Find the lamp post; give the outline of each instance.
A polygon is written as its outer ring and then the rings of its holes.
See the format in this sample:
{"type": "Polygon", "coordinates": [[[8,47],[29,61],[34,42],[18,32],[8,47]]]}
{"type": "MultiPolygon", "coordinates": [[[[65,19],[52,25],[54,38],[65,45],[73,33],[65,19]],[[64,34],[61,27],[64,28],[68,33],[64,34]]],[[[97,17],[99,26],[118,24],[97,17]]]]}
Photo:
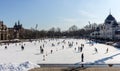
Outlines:
{"type": "Polygon", "coordinates": [[[36,30],[36,40],[37,38],[37,29],[38,25],[37,23],[35,28],[36,30]]]}

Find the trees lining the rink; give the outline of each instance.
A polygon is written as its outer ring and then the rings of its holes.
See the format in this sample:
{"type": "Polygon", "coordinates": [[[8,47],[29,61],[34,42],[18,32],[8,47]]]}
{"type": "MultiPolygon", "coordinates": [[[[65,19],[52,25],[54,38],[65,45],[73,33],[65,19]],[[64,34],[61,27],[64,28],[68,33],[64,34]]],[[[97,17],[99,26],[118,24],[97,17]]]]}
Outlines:
{"type": "Polygon", "coordinates": [[[29,29],[25,29],[24,32],[23,31],[20,37],[20,39],[31,39],[44,38],[56,38],[67,37],[65,38],[70,37],[68,38],[73,37],[79,38],[82,37],[88,37],[90,33],[94,31],[94,29],[92,29],[86,30],[86,28],[78,29],[79,28],[75,25],[74,25],[70,27],[69,28],[69,29],[65,31],[61,31],[61,30],[58,26],[57,28],[53,27],[46,31],[47,30],[41,30],[29,29]]]}

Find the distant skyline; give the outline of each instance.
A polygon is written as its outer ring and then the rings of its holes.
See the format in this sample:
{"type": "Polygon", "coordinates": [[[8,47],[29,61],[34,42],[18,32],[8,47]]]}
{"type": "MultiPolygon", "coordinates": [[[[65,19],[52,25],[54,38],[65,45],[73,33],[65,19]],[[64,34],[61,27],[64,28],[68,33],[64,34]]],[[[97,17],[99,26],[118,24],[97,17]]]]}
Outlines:
{"type": "Polygon", "coordinates": [[[38,24],[38,29],[40,30],[45,29],[43,30],[48,30],[53,27],[58,27],[62,29],[62,30],[66,30],[73,25],[75,25],[79,27],[77,28],[82,28],[89,23],[87,22],[90,21],[91,23],[95,23],[94,22],[98,24],[103,23],[105,19],[109,14],[111,8],[111,14],[115,17],[118,22],[120,21],[120,0],[0,0],[0,20],[4,21],[4,25],[5,24],[9,27],[13,27],[13,26],[19,19],[24,28],[35,28],[36,24],[38,24]]]}

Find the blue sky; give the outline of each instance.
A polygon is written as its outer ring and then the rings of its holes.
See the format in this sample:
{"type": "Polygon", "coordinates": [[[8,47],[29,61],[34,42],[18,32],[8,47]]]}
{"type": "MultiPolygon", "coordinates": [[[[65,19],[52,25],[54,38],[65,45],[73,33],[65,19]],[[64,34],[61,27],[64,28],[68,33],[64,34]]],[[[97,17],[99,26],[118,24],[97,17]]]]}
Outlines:
{"type": "Polygon", "coordinates": [[[98,24],[103,23],[105,19],[109,14],[110,8],[112,15],[117,19],[115,20],[120,21],[120,0],[0,0],[0,20],[3,20],[5,24],[9,27],[12,27],[16,21],[20,20],[20,21],[23,25],[23,27],[27,28],[31,28],[31,27],[35,28],[35,25],[38,24],[38,29],[40,30],[44,29],[47,30],[53,27],[59,27],[63,30],[67,30],[70,26],[75,25],[79,26],[78,27],[78,28],[82,28],[89,23],[87,22],[90,21],[91,23],[95,23],[94,22],[98,24]]]}

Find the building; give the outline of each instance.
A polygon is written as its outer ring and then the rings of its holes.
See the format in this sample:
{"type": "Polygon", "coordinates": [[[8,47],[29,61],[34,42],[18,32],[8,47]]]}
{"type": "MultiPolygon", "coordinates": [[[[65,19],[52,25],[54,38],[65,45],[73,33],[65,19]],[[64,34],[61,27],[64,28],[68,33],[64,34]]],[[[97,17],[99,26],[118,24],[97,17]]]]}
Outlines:
{"type": "Polygon", "coordinates": [[[0,40],[7,40],[8,38],[8,30],[6,25],[4,25],[3,21],[0,21],[0,40]]]}
{"type": "Polygon", "coordinates": [[[91,37],[96,38],[109,39],[113,39],[111,40],[116,39],[120,39],[120,23],[116,21],[116,19],[110,14],[112,13],[110,13],[105,20],[104,23],[98,26],[95,31],[90,34],[91,37]]]}
{"type": "Polygon", "coordinates": [[[16,22],[15,21],[15,25],[11,28],[8,28],[9,34],[9,39],[19,39],[21,37],[19,36],[23,34],[20,33],[22,33],[24,29],[23,28],[21,23],[20,25],[20,21],[16,22]]]}

